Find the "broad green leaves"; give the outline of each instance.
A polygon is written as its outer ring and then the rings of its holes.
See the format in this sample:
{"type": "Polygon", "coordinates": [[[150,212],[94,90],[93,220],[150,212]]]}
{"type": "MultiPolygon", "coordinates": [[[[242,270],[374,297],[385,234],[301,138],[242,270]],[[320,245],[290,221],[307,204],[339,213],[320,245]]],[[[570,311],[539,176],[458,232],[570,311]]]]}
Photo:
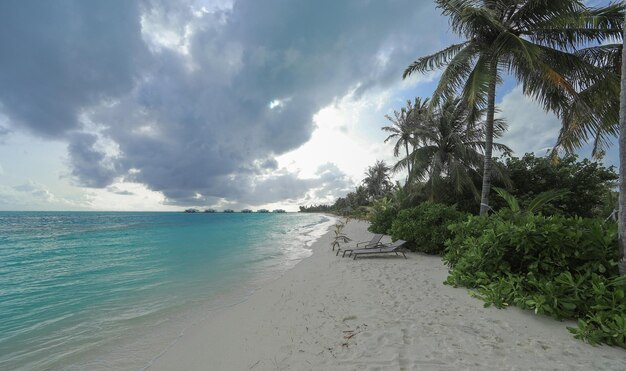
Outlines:
{"type": "MultiPolygon", "coordinates": [[[[464,286],[474,289],[473,296],[485,301],[486,306],[492,305],[502,308],[512,305],[557,318],[578,318],[578,327],[569,329],[578,338],[594,343],[605,343],[626,348],[626,277],[619,275],[616,264],[618,256],[616,224],[596,219],[570,218],[559,216],[548,217],[519,211],[519,205],[510,208],[488,217],[470,217],[466,220],[449,226],[451,237],[446,243],[446,252],[444,259],[451,268],[446,283],[456,286],[464,286]]],[[[543,196],[542,200],[553,198],[556,194],[543,196]]],[[[515,205],[514,198],[509,197],[509,201],[515,205]]]]}
{"type": "MultiPolygon", "coordinates": [[[[548,190],[537,195],[530,201],[525,211],[529,213],[533,214],[539,211],[541,207],[553,201],[561,198],[570,193],[568,190],[548,190]]],[[[504,189],[495,186],[494,189],[507,203],[512,212],[517,213],[522,212],[518,200],[504,189]]]]}

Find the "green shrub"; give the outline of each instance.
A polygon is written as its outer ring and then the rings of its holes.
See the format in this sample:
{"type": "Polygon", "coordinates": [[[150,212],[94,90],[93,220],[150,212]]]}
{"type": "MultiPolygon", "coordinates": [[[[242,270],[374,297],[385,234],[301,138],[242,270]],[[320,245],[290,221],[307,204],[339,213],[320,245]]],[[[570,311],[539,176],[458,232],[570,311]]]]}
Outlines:
{"type": "Polygon", "coordinates": [[[535,215],[504,210],[488,218],[472,216],[466,221],[450,226],[451,237],[447,242],[444,260],[451,268],[446,284],[461,285],[475,289],[473,295],[485,301],[487,306],[492,305],[501,308],[512,305],[557,318],[579,318],[578,329],[570,329],[577,337],[593,343],[601,342],[626,347],[626,300],[624,296],[626,278],[619,276],[616,262],[618,258],[617,227],[614,223],[603,224],[602,220],[535,215]]]}
{"type": "Polygon", "coordinates": [[[506,210],[488,218],[471,216],[467,222],[451,226],[452,238],[445,259],[450,265],[460,264],[462,259],[480,260],[479,266],[484,273],[500,275],[504,273],[523,274],[532,274],[536,276],[555,276],[566,271],[573,273],[584,272],[613,275],[617,273],[616,260],[618,256],[616,223],[604,224],[601,220],[553,216],[549,217],[529,214],[515,214],[506,210]]]}
{"type": "Polygon", "coordinates": [[[425,202],[412,209],[401,210],[396,218],[393,222],[390,232],[393,240],[401,239],[407,241],[409,250],[417,251],[432,254],[442,254],[444,250],[446,240],[451,236],[451,232],[448,228],[449,224],[457,222],[466,217],[464,213],[458,211],[453,207],[435,203],[425,202]]]}
{"type": "Polygon", "coordinates": [[[370,210],[369,217],[370,225],[368,229],[371,233],[388,234],[391,228],[393,220],[395,219],[398,213],[397,209],[391,201],[385,197],[385,198],[375,201],[370,210]]]}
{"type": "Polygon", "coordinates": [[[450,240],[445,243],[445,250],[444,261],[450,266],[455,266],[462,255],[467,255],[467,244],[466,239],[475,238],[473,239],[480,237],[485,229],[490,225],[491,221],[488,217],[480,216],[471,216],[457,223],[447,225],[450,232],[449,237],[450,240]]]}
{"type": "MultiPolygon", "coordinates": [[[[579,161],[575,155],[567,155],[555,162],[550,157],[536,156],[530,152],[519,158],[506,158],[503,162],[499,161],[505,169],[513,185],[510,192],[519,199],[520,205],[524,207],[539,193],[556,189],[567,190],[571,192],[557,202],[544,206],[541,210],[544,215],[562,214],[568,216],[594,217],[607,218],[616,204],[614,203],[606,209],[603,204],[607,193],[615,187],[614,182],[619,178],[613,167],[606,168],[599,163],[584,159],[579,161]]],[[[490,201],[496,210],[505,205],[502,201],[493,196],[490,201]]],[[[505,186],[495,181],[494,186],[505,186]]]]}

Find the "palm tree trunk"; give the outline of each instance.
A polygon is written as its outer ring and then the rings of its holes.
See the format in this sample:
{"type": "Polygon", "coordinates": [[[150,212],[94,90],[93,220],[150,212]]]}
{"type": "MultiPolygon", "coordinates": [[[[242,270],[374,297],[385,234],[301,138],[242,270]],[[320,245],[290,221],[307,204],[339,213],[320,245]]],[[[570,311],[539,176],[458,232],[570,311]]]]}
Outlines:
{"type": "Polygon", "coordinates": [[[492,165],[493,130],[494,124],[496,87],[497,73],[497,60],[494,60],[491,64],[491,80],[489,83],[487,106],[486,126],[485,135],[486,135],[485,142],[484,167],[482,185],[480,211],[480,215],[486,215],[489,209],[489,196],[491,187],[492,165]]]}
{"type": "Polygon", "coordinates": [[[409,155],[408,142],[405,141],[405,147],[407,159],[407,168],[408,170],[407,185],[410,184],[411,176],[411,164],[409,159],[409,155]]]}
{"type": "Polygon", "coordinates": [[[620,110],[619,144],[620,168],[619,178],[620,182],[619,191],[619,210],[618,214],[619,220],[619,236],[620,260],[619,264],[620,274],[626,275],[626,261],[624,260],[626,239],[626,17],[625,15],[624,26],[623,47],[622,54],[621,77],[620,110]]]}

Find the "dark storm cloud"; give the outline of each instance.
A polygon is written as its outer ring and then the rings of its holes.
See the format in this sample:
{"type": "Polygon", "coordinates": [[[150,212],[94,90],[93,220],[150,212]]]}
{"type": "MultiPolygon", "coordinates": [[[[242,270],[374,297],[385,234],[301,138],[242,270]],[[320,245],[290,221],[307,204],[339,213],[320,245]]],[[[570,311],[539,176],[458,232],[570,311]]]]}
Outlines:
{"type": "Polygon", "coordinates": [[[351,179],[333,164],[321,165],[316,174],[318,177],[307,179],[298,178],[297,174],[286,173],[265,177],[252,177],[241,174],[229,177],[212,177],[213,183],[209,188],[201,190],[202,192],[192,194],[186,191],[174,190],[173,196],[169,198],[168,205],[210,205],[215,204],[222,200],[230,200],[230,207],[239,208],[265,204],[280,201],[284,202],[295,201],[313,193],[315,197],[325,197],[331,195],[343,194],[351,190],[353,186],[351,179]]]}
{"type": "Polygon", "coordinates": [[[71,174],[82,181],[82,185],[89,187],[103,188],[110,184],[116,176],[115,172],[109,164],[107,167],[105,153],[97,149],[95,145],[98,138],[96,135],[85,133],[74,133],[69,137],[70,143],[68,149],[71,165],[71,174]]]}
{"type": "Polygon", "coordinates": [[[57,137],[78,126],[77,118],[82,108],[107,98],[114,97],[131,87],[144,52],[140,31],[140,14],[137,4],[127,0],[91,1],[16,1],[8,0],[0,2],[0,51],[0,100],[4,112],[11,120],[29,128],[38,135],[57,137]]]}
{"type": "Polygon", "coordinates": [[[172,204],[212,203],[224,198],[253,205],[303,197],[311,188],[323,193],[330,187],[348,188],[346,176],[336,167],[320,171],[318,179],[300,179],[294,174],[268,174],[279,166],[273,157],[296,148],[308,140],[313,130],[312,116],[324,106],[356,89],[357,94],[398,81],[405,66],[422,50],[435,50],[439,41],[421,38],[416,30],[447,27],[432,3],[407,0],[382,1],[257,1],[249,0],[235,1],[231,9],[202,12],[178,1],[155,0],[143,2],[140,7],[131,2],[31,2],[31,7],[19,2],[4,2],[0,9],[0,42],[11,53],[9,60],[0,59],[0,100],[11,120],[43,135],[66,137],[68,141],[72,174],[83,186],[104,187],[120,176],[163,192],[172,204]],[[79,125],[79,112],[101,128],[100,135],[115,143],[120,151],[113,158],[97,147],[97,136],[79,125]],[[87,131],[83,133],[69,132],[73,129],[87,131]],[[141,24],[145,28],[142,43],[141,24]]]}
{"type": "Polygon", "coordinates": [[[0,127],[0,144],[4,143],[5,138],[11,133],[11,130],[5,127],[1,126],[0,127]]]}

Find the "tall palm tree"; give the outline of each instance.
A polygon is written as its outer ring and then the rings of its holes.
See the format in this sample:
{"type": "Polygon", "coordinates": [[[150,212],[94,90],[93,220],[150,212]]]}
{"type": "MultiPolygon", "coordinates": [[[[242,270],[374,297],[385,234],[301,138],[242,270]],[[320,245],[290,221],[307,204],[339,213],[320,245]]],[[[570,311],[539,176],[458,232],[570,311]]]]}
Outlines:
{"type": "Polygon", "coordinates": [[[369,167],[365,173],[366,177],[363,179],[363,183],[369,194],[374,199],[384,196],[385,192],[391,189],[392,185],[389,175],[391,168],[382,161],[377,161],[374,165],[369,167]]]}
{"type": "MultiPolygon", "coordinates": [[[[620,96],[619,119],[619,203],[618,222],[620,259],[619,264],[619,268],[620,274],[626,275],[626,257],[624,256],[626,252],[626,173],[626,63],[622,63],[622,71],[621,86],[622,90],[620,96]]],[[[624,32],[622,52],[622,61],[626,61],[626,14],[624,17],[624,32]]]]}
{"type": "MultiPolygon", "coordinates": [[[[400,148],[404,147],[407,158],[410,152],[409,147],[412,142],[412,137],[413,129],[417,123],[421,120],[428,107],[429,98],[422,101],[420,97],[416,97],[414,103],[410,100],[407,101],[407,105],[399,111],[394,111],[393,116],[385,115],[385,118],[391,122],[392,126],[384,126],[382,130],[390,133],[384,142],[386,143],[391,140],[396,140],[393,153],[395,157],[399,157],[400,148]]],[[[409,184],[411,179],[411,164],[407,163],[407,171],[408,175],[406,184],[409,184]]]]}
{"type": "MultiPolygon", "coordinates": [[[[431,191],[430,200],[435,201],[437,190],[441,188],[443,180],[451,182],[456,192],[460,193],[467,189],[471,190],[478,199],[479,195],[473,180],[479,176],[478,172],[482,167],[484,160],[483,152],[486,146],[484,128],[480,125],[466,126],[470,115],[474,114],[479,118],[483,116],[484,110],[477,112],[472,112],[460,98],[447,98],[432,114],[431,118],[415,129],[414,133],[416,148],[407,158],[401,160],[395,165],[394,169],[406,167],[410,163],[414,164],[413,172],[418,179],[427,181],[431,191]]],[[[506,129],[506,125],[502,120],[496,119],[494,123],[494,137],[499,139],[506,129]]],[[[506,154],[511,154],[511,149],[501,143],[493,143],[494,148],[506,154]]]]}
{"type": "Polygon", "coordinates": [[[452,30],[467,40],[452,45],[434,54],[417,59],[404,72],[404,78],[416,72],[425,72],[447,66],[432,97],[431,104],[438,104],[442,97],[450,96],[459,91],[473,111],[472,116],[481,108],[486,107],[485,133],[486,137],[480,213],[485,215],[489,208],[489,194],[491,186],[491,177],[496,87],[501,80],[502,73],[512,74],[522,85],[524,94],[534,97],[546,110],[562,115],[576,95],[576,82],[569,81],[566,77],[576,76],[579,80],[600,79],[599,69],[568,52],[576,49],[579,45],[594,42],[599,42],[620,36],[623,5],[614,4],[601,8],[589,8],[580,0],[436,0],[437,5],[450,20],[452,30]]]}

